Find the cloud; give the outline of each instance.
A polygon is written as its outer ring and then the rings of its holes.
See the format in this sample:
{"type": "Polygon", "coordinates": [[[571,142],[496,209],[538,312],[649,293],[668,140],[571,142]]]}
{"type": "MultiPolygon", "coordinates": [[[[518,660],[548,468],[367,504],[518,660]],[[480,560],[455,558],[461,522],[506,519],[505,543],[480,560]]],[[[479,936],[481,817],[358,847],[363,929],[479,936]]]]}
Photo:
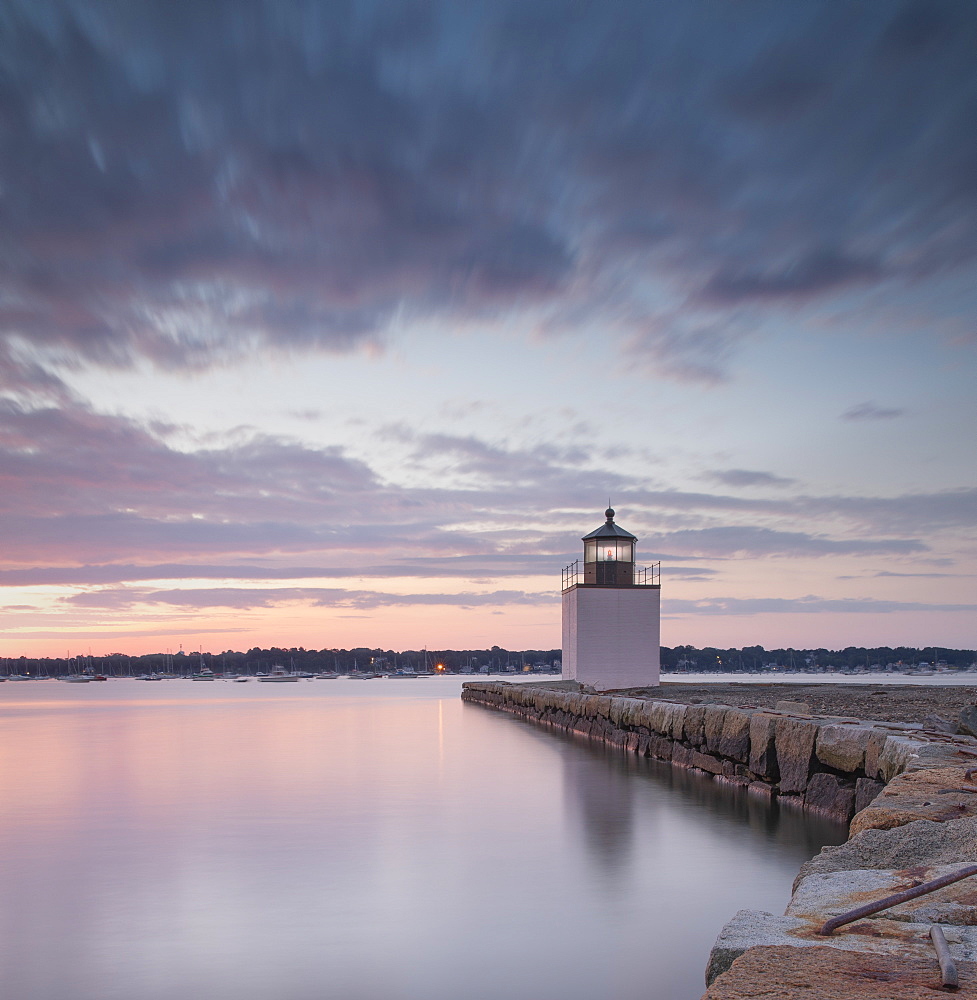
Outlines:
{"type": "Polygon", "coordinates": [[[582,7],[565,0],[530,7],[516,0],[478,6],[398,0],[372,6],[269,0],[180,4],[159,0],[133,5],[7,0],[0,42],[4,79],[4,195],[0,209],[0,338],[35,363],[16,377],[39,386],[63,364],[128,365],[139,359],[178,369],[220,364],[259,350],[344,351],[386,342],[395,321],[550,314],[556,325],[610,331],[655,370],[678,378],[718,381],[760,314],[812,306],[855,288],[882,291],[893,278],[924,281],[973,259],[975,249],[970,41],[977,22],[973,4],[793,4],[778,9],[750,0],[727,19],[712,4],[639,5],[620,0],[582,7]]]}
{"type": "MultiPolygon", "coordinates": [[[[563,557],[537,553],[484,553],[471,555],[436,557],[415,555],[395,564],[372,564],[345,566],[303,566],[173,563],[139,565],[119,563],[73,566],[42,566],[19,569],[0,570],[0,586],[89,585],[177,579],[219,579],[253,581],[347,578],[402,578],[406,577],[480,579],[517,576],[551,575],[567,560],[563,557]]],[[[694,572],[699,575],[714,572],[701,568],[671,567],[669,573],[694,572]]]]}
{"type": "Polygon", "coordinates": [[[339,447],[313,447],[282,437],[237,432],[230,443],[211,442],[195,451],[177,450],[168,440],[172,429],[99,413],[79,404],[34,407],[0,399],[0,584],[105,583],[194,577],[252,580],[423,576],[480,579],[553,573],[579,554],[575,540],[583,517],[610,488],[640,538],[643,557],[683,562],[701,558],[915,554],[931,550],[934,533],[957,532],[972,525],[976,491],[964,489],[886,497],[791,496],[773,473],[734,469],[711,473],[727,485],[775,488],[775,498],[647,488],[615,467],[590,466],[583,446],[543,445],[520,449],[470,436],[399,433],[405,456],[437,486],[405,486],[383,480],[364,462],[339,447]]]}
{"type": "Polygon", "coordinates": [[[930,573],[899,573],[887,571],[880,571],[872,575],[877,578],[891,577],[902,578],[922,577],[929,578],[956,578],[969,576],[966,574],[930,573]]]}
{"type": "Polygon", "coordinates": [[[973,528],[977,506],[977,488],[957,488],[928,493],[909,493],[891,497],[853,497],[835,496],[798,498],[795,508],[797,514],[823,518],[827,517],[847,522],[854,528],[873,532],[922,533],[961,529],[968,531],[973,528]]]}
{"type": "Polygon", "coordinates": [[[977,489],[964,487],[925,493],[907,493],[891,496],[796,495],[769,499],[765,497],[744,497],[681,491],[631,489],[624,494],[630,503],[651,511],[683,511],[690,515],[715,517],[720,512],[727,518],[742,516],[755,520],[762,518],[793,521],[799,524],[819,523],[836,531],[840,525],[848,532],[867,533],[928,534],[936,531],[972,528],[977,507],[977,489]]]}
{"type": "Polygon", "coordinates": [[[802,299],[858,282],[868,282],[878,277],[879,269],[875,263],[848,258],[831,250],[821,249],[799,259],[794,259],[779,267],[762,272],[733,268],[718,272],[710,278],[701,293],[704,299],[722,304],[730,304],[751,299],[802,299]]]}
{"type": "Polygon", "coordinates": [[[369,609],[397,606],[457,606],[461,607],[550,604],[554,597],[550,594],[531,594],[520,591],[497,591],[486,593],[431,594],[421,593],[402,595],[371,591],[357,591],[338,588],[188,588],[168,590],[104,589],[74,595],[63,600],[74,607],[121,611],[144,605],[164,605],[195,609],[216,608],[230,608],[241,610],[275,607],[290,603],[303,603],[318,607],[369,609]]]}
{"type": "Polygon", "coordinates": [[[904,415],[906,411],[901,408],[891,408],[883,407],[871,401],[867,401],[851,407],[841,415],[842,419],[850,421],[881,420],[892,419],[904,415]]]}
{"type": "Polygon", "coordinates": [[[862,576],[850,575],[839,575],[838,579],[843,580],[847,580],[871,578],[896,578],[901,579],[906,578],[910,579],[914,578],[935,579],[951,579],[968,578],[970,574],[959,574],[931,572],[914,572],[910,573],[902,572],[880,571],[862,576]]]}
{"type": "Polygon", "coordinates": [[[788,532],[759,527],[742,526],[738,527],[718,527],[670,532],[643,539],[645,546],[654,546],[674,552],[714,557],[816,557],[852,555],[911,554],[928,551],[927,545],[916,539],[874,539],[868,538],[836,539],[799,532],[788,532]]]}
{"type": "Polygon", "coordinates": [[[193,635],[215,635],[245,633],[252,631],[249,627],[197,627],[186,625],[175,628],[135,629],[120,629],[113,627],[111,633],[105,633],[87,628],[82,632],[67,633],[63,627],[56,630],[26,630],[13,633],[16,638],[24,641],[50,639],[61,639],[67,637],[83,635],[86,645],[97,637],[109,648],[119,639],[140,638],[183,637],[193,635]]]}
{"type": "Polygon", "coordinates": [[[715,598],[699,600],[670,600],[663,604],[663,612],[673,614],[735,615],[776,614],[896,614],[910,612],[977,612],[977,604],[950,604],[878,600],[869,598],[849,599],[826,599],[814,596],[799,598],[715,598]]]}
{"type": "Polygon", "coordinates": [[[777,476],[768,472],[737,469],[730,469],[726,470],[715,470],[708,473],[708,477],[727,486],[738,487],[767,486],[782,487],[791,485],[797,481],[790,478],[777,476]]]}
{"type": "Polygon", "coordinates": [[[643,315],[639,312],[622,325],[626,332],[625,353],[645,369],[682,381],[712,385],[724,382],[728,377],[728,365],[740,344],[749,335],[745,326],[736,315],[725,314],[719,318],[701,316],[693,310],[685,308],[661,314],[643,315]]]}

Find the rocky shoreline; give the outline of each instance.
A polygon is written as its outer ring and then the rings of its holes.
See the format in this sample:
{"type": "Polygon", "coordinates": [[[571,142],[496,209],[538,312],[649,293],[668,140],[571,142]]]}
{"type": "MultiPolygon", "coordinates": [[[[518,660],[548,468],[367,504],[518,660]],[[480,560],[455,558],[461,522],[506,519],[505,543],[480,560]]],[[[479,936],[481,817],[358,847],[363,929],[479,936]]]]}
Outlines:
{"type": "Polygon", "coordinates": [[[977,698],[977,688],[851,685],[666,684],[659,688],[596,695],[564,682],[537,685],[469,681],[461,698],[709,774],[718,780],[742,785],[851,822],[849,842],[824,850],[801,869],[785,915],[740,910],[723,929],[709,959],[705,1000],[887,998],[922,998],[944,989],[929,929],[941,925],[959,974],[958,996],[977,997],[977,878],[966,879],[910,902],[854,922],[825,937],[818,933],[825,920],[852,908],[977,863],[977,741],[966,728],[967,710],[977,698]],[[870,719],[859,717],[865,708],[873,709],[870,719]]]}

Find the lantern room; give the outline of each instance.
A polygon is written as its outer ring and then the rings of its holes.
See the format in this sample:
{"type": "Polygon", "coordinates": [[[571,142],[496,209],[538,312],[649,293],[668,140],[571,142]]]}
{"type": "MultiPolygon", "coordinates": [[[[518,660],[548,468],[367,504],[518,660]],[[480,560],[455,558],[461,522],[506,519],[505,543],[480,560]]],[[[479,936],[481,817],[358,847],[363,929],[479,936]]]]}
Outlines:
{"type": "Polygon", "coordinates": [[[605,511],[606,523],[583,537],[584,547],[584,585],[627,587],[635,586],[634,561],[634,549],[637,537],[614,523],[615,510],[609,508],[605,511]]]}

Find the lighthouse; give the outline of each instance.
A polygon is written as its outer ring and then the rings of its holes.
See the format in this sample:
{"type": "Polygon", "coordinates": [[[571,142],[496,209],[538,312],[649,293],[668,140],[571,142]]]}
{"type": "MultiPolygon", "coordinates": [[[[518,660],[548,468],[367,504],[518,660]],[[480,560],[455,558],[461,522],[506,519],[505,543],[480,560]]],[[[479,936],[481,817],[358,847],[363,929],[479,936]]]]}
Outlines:
{"type": "Polygon", "coordinates": [[[635,566],[635,545],[638,539],[615,522],[615,511],[609,507],[605,512],[606,522],[582,538],[584,545],[583,562],[576,560],[563,570],[562,593],[562,636],[563,676],[602,691],[622,688],[658,686],[660,670],[660,562],[644,569],[635,566]]]}

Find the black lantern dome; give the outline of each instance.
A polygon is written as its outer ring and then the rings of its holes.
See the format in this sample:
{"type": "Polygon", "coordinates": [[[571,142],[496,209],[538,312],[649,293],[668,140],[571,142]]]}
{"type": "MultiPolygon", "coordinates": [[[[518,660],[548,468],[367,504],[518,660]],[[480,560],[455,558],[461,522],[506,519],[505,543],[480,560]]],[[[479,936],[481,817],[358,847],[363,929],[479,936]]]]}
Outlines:
{"type": "Polygon", "coordinates": [[[606,522],[582,538],[584,545],[584,584],[621,587],[634,585],[634,547],[637,540],[636,536],[617,525],[614,520],[615,512],[610,506],[605,512],[606,522]]]}

